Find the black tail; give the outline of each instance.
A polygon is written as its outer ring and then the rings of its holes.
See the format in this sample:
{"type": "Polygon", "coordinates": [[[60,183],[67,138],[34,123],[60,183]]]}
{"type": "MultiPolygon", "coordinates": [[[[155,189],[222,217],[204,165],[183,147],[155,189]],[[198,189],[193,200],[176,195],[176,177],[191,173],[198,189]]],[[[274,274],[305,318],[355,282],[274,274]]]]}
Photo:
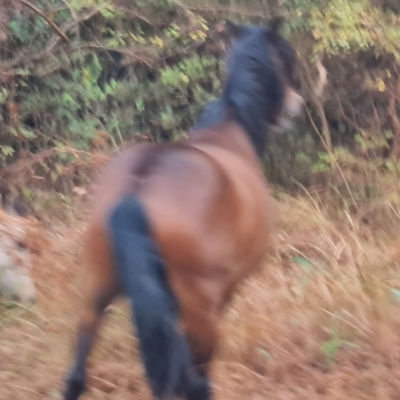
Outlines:
{"type": "Polygon", "coordinates": [[[144,208],[136,198],[129,196],[121,201],[116,207],[111,216],[109,224],[115,252],[116,266],[125,293],[130,300],[138,333],[140,350],[149,382],[155,398],[163,398],[172,396],[183,396],[188,400],[209,399],[209,387],[207,379],[201,377],[195,373],[191,355],[185,336],[179,330],[179,324],[178,320],[179,310],[178,304],[167,282],[166,269],[150,231],[149,223],[144,208]]]}

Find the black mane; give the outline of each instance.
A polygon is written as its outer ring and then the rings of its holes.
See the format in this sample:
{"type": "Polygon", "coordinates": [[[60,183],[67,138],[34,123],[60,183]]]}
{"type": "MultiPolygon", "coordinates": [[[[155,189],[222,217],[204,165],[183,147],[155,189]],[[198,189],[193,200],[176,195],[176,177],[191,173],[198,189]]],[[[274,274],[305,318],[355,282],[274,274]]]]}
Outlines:
{"type": "Polygon", "coordinates": [[[262,156],[265,152],[267,137],[267,125],[275,123],[283,105],[285,89],[282,79],[291,80],[293,57],[291,46],[276,33],[272,36],[271,29],[264,27],[247,26],[241,27],[242,31],[240,35],[234,42],[227,62],[228,72],[227,82],[220,98],[212,101],[202,113],[194,129],[206,129],[229,119],[237,121],[247,132],[258,155],[262,156]],[[274,39],[269,38],[269,33],[274,39]]]}

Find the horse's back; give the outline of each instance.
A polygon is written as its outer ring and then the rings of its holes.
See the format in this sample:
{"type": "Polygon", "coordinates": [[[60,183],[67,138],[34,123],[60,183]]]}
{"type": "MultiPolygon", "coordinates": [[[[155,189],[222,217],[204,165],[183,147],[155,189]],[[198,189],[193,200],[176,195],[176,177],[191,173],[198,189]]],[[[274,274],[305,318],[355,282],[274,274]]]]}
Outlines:
{"type": "Polygon", "coordinates": [[[200,275],[219,274],[229,281],[238,279],[253,264],[259,262],[268,242],[270,215],[266,207],[269,197],[262,174],[253,163],[230,152],[214,147],[201,149],[183,144],[161,145],[144,144],[129,147],[112,160],[101,175],[95,195],[95,202],[89,229],[89,251],[96,259],[96,263],[110,263],[105,254],[100,255],[98,250],[102,245],[104,254],[110,250],[107,235],[107,219],[115,204],[125,195],[131,193],[141,200],[148,214],[154,236],[171,270],[171,274],[182,276],[195,274],[200,275]]]}
{"type": "Polygon", "coordinates": [[[241,275],[246,275],[254,266],[260,262],[271,243],[271,235],[275,221],[275,216],[271,197],[260,165],[255,159],[244,157],[222,147],[204,144],[197,145],[217,162],[229,183],[231,191],[226,191],[221,187],[223,202],[224,214],[220,228],[224,236],[232,244],[226,254],[220,254],[226,261],[227,268],[231,270],[235,279],[241,279],[241,275]]]}

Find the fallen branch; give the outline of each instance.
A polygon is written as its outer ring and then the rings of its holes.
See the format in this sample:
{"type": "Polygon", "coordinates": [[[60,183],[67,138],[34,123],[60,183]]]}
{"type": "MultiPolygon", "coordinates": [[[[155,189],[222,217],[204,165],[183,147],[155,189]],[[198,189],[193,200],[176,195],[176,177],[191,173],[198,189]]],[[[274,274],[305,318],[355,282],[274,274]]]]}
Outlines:
{"type": "Polygon", "coordinates": [[[69,44],[69,40],[65,33],[61,31],[61,29],[45,15],[42,11],[32,4],[26,0],[17,0],[22,4],[23,4],[42,17],[51,27],[65,42],[69,44]]]}
{"type": "MultiPolygon", "coordinates": [[[[21,51],[12,59],[6,62],[0,63],[0,83],[3,83],[13,77],[14,75],[13,69],[18,66],[23,62],[31,63],[39,61],[51,56],[54,49],[60,41],[67,34],[63,33],[63,35],[53,36],[49,41],[45,49],[39,52],[27,54],[23,51],[21,51]]],[[[63,25],[62,31],[66,32],[67,31],[77,24],[81,23],[91,18],[98,13],[98,9],[94,9],[79,17],[76,21],[74,20],[63,25]]],[[[18,0],[22,2],[26,0],[18,0]]]]}

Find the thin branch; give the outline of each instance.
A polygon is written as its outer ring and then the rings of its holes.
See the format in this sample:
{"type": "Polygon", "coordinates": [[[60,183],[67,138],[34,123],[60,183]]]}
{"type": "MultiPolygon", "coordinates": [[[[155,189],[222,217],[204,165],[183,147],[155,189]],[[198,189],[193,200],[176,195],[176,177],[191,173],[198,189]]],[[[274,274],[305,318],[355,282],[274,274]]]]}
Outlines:
{"type": "Polygon", "coordinates": [[[268,17],[265,12],[266,11],[261,9],[253,11],[250,11],[244,8],[236,7],[228,6],[230,7],[212,6],[208,6],[186,5],[178,1],[175,1],[175,4],[182,8],[186,10],[195,11],[201,13],[220,13],[237,14],[249,17],[268,17]]]}
{"type": "Polygon", "coordinates": [[[65,42],[69,44],[69,40],[65,33],[61,31],[59,27],[46,16],[42,11],[32,4],[26,0],[18,0],[19,2],[23,4],[42,17],[51,27],[65,42]]]}
{"type": "MultiPolygon", "coordinates": [[[[322,102],[318,94],[314,85],[314,81],[311,75],[311,73],[306,61],[300,57],[299,60],[303,68],[305,79],[310,90],[311,98],[318,112],[322,124],[321,128],[323,136],[324,136],[325,142],[326,147],[329,154],[332,158],[332,147],[331,136],[329,126],[324,109],[322,102]]],[[[320,78],[323,79],[322,75],[320,78]]]]}
{"type": "Polygon", "coordinates": [[[148,56],[149,52],[147,51],[148,47],[141,48],[135,51],[135,53],[132,49],[122,48],[116,48],[104,46],[100,43],[99,44],[95,43],[86,43],[79,46],[70,49],[70,52],[74,52],[83,50],[88,49],[92,49],[99,50],[107,52],[117,52],[138,62],[145,63],[148,67],[153,68],[151,62],[154,60],[148,56]]]}
{"type": "Polygon", "coordinates": [[[316,67],[317,67],[319,73],[320,79],[318,83],[315,88],[316,96],[321,97],[326,86],[328,82],[327,79],[327,71],[319,59],[318,59],[316,63],[316,67]]]}
{"type": "Polygon", "coordinates": [[[78,17],[75,11],[69,4],[67,1],[68,0],[60,0],[67,6],[66,9],[68,9],[76,26],[77,26],[77,32],[79,38],[79,28],[78,17]]]}
{"type": "Polygon", "coordinates": [[[388,108],[388,114],[391,121],[392,126],[393,130],[393,145],[391,151],[391,156],[397,159],[400,154],[400,121],[398,117],[397,110],[397,100],[400,94],[400,78],[398,78],[395,84],[393,89],[390,94],[388,108]]]}
{"type": "Polygon", "coordinates": [[[338,100],[336,100],[336,106],[337,106],[340,113],[343,118],[347,123],[349,125],[355,130],[358,132],[362,131],[361,130],[360,127],[355,120],[353,120],[345,114],[345,112],[342,103],[338,100]]]}
{"type": "MultiPolygon", "coordinates": [[[[36,53],[27,54],[23,51],[20,51],[13,59],[0,64],[0,83],[7,79],[11,75],[13,75],[12,69],[19,65],[23,61],[29,62],[31,63],[37,61],[42,60],[50,56],[52,52],[57,45],[60,41],[62,37],[60,36],[53,36],[49,41],[45,49],[39,53],[35,52],[36,53]]],[[[62,29],[65,33],[67,31],[77,24],[81,23],[93,17],[98,13],[98,9],[94,9],[85,14],[77,19],[79,20],[74,20],[63,25],[62,29]]]]}
{"type": "Polygon", "coordinates": [[[118,7],[118,11],[122,11],[125,15],[128,15],[136,18],[148,24],[153,26],[155,25],[154,21],[150,21],[148,18],[141,14],[137,11],[130,8],[120,7],[118,7]]]}
{"type": "Polygon", "coordinates": [[[318,128],[317,127],[307,107],[307,105],[305,108],[308,115],[310,121],[314,129],[320,138],[326,150],[327,150],[331,157],[331,167],[335,166],[339,172],[340,175],[352,200],[354,205],[357,209],[358,210],[359,208],[350,188],[350,187],[340,166],[335,157],[329,152],[327,143],[326,143],[324,138],[322,134],[318,128]]]}

